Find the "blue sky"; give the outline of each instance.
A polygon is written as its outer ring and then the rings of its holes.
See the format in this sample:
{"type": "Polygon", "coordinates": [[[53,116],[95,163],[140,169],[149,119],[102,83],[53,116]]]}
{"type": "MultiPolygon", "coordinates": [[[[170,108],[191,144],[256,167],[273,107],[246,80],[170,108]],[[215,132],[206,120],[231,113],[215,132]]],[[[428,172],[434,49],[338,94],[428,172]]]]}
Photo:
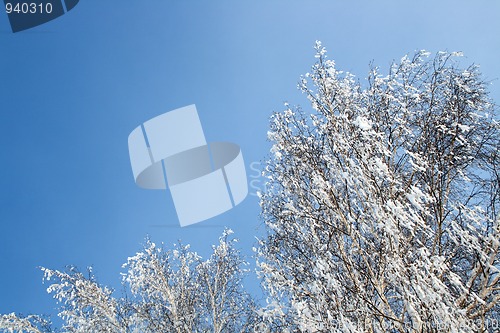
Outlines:
{"type": "MultiPolygon", "coordinates": [[[[232,228],[244,252],[249,255],[260,225],[258,199],[251,195],[240,205],[228,212],[193,227],[180,229],[169,192],[142,190],[135,185],[128,157],[127,137],[134,128],[152,117],[182,106],[196,103],[207,141],[233,141],[241,146],[249,175],[256,175],[249,165],[264,160],[270,146],[266,141],[268,118],[272,112],[282,110],[284,101],[306,106],[308,101],[295,89],[298,80],[314,62],[314,42],[321,39],[339,68],[365,78],[370,60],[386,69],[392,60],[418,49],[460,51],[465,52],[464,64],[479,63],[486,79],[492,80],[491,97],[500,102],[500,16],[500,1],[369,1],[285,0],[197,1],[193,0],[83,1],[66,15],[44,25],[14,35],[10,30],[7,15],[0,13],[0,313],[52,313],[56,304],[46,292],[38,266],[61,269],[69,263],[83,268],[93,265],[100,282],[119,289],[121,265],[140,248],[147,234],[156,242],[174,243],[179,239],[206,257],[225,226],[232,228]]],[[[252,290],[257,291],[256,282],[250,282],[252,290]]]]}

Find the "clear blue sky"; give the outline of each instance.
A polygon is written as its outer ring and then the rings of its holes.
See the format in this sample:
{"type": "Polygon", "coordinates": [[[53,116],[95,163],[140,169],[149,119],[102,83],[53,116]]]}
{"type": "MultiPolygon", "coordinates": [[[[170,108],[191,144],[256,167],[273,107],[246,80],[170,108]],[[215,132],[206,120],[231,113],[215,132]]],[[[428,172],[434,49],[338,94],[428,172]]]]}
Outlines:
{"type": "Polygon", "coordinates": [[[6,14],[0,13],[0,312],[52,313],[56,303],[46,292],[38,266],[61,269],[69,263],[84,268],[92,264],[100,282],[119,289],[121,265],[138,250],[148,233],[155,242],[171,244],[180,239],[205,257],[226,225],[234,230],[245,253],[249,255],[260,225],[258,199],[252,195],[236,208],[195,227],[175,228],[178,223],[171,199],[167,192],[142,190],[134,184],[128,156],[127,136],[136,126],[157,115],[185,105],[196,103],[208,141],[231,141],[241,146],[249,175],[255,175],[249,164],[264,159],[269,147],[266,136],[269,114],[282,109],[284,101],[306,105],[307,101],[296,89],[297,80],[314,62],[313,43],[320,39],[340,68],[365,78],[370,60],[386,69],[391,60],[418,49],[460,51],[465,53],[464,63],[479,63],[486,79],[493,80],[491,96],[500,103],[500,1],[401,1],[261,0],[215,1],[175,0],[107,1],[81,0],[80,4],[67,14],[49,23],[24,32],[11,34],[6,14]]]}

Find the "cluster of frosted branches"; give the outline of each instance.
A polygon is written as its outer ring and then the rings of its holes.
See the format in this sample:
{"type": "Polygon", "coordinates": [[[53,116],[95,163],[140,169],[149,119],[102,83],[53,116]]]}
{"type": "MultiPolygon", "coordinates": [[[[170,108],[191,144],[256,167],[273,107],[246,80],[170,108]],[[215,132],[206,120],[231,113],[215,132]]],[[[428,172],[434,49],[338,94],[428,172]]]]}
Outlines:
{"type": "Polygon", "coordinates": [[[459,69],[454,59],[460,54],[440,52],[433,59],[424,50],[391,65],[389,75],[382,76],[376,68],[372,68],[365,88],[352,75],[337,70],[333,61],[327,59],[325,49],[318,43],[316,47],[318,61],[298,86],[310,99],[312,112],[286,106],[286,110],[273,116],[268,137],[273,142],[272,155],[264,172],[268,179],[266,190],[261,197],[262,214],[269,233],[261,242],[258,259],[261,273],[272,303],[268,320],[274,327],[306,332],[473,332],[488,328],[491,319],[498,320],[499,280],[498,267],[499,223],[498,211],[499,199],[499,126],[477,67],[459,69]]]}

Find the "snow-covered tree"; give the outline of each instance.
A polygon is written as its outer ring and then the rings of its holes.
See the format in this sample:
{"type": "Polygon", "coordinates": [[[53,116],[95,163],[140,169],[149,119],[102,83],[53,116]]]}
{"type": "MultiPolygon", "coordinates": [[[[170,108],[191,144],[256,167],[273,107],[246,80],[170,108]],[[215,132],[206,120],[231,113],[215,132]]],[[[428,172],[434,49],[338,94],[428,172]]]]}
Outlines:
{"type": "Polygon", "coordinates": [[[486,87],[476,65],[461,70],[456,59],[461,54],[441,52],[430,58],[430,54],[422,51],[392,64],[388,75],[381,75],[377,67],[371,68],[366,84],[361,84],[352,74],[339,71],[319,42],[316,46],[316,65],[300,80],[299,87],[311,102],[311,111],[287,106],[284,112],[273,115],[268,136],[274,145],[264,173],[269,180],[261,198],[262,216],[268,231],[258,250],[259,269],[269,298],[269,305],[264,313],[268,324],[277,331],[332,332],[478,332],[499,324],[499,246],[500,226],[499,209],[500,127],[494,116],[495,107],[489,99],[486,87]]]}
{"type": "Polygon", "coordinates": [[[113,290],[102,286],[97,282],[91,270],[85,275],[72,266],[64,272],[43,268],[44,280],[50,283],[47,291],[53,295],[60,305],[59,316],[65,325],[59,329],[52,329],[49,321],[37,316],[24,317],[13,314],[0,316],[0,332],[23,332],[34,333],[57,332],[94,333],[170,332],[174,333],[209,332],[253,332],[256,316],[255,305],[251,297],[243,290],[242,279],[246,271],[246,263],[235,246],[236,239],[230,239],[231,231],[227,229],[220,238],[219,244],[213,247],[213,255],[204,262],[196,253],[189,250],[189,246],[178,244],[170,251],[148,240],[143,250],[129,258],[124,267],[128,269],[123,275],[123,280],[126,291],[124,296],[118,298],[113,295],[113,290]]]}
{"type": "Polygon", "coordinates": [[[205,261],[201,261],[197,254],[189,251],[189,246],[178,246],[172,251],[164,251],[149,242],[145,250],[130,258],[127,263],[128,271],[123,280],[129,285],[134,298],[132,302],[134,321],[140,323],[140,331],[153,332],[242,332],[249,331],[255,316],[255,307],[253,301],[241,284],[246,264],[240,252],[235,247],[235,239],[228,239],[232,232],[227,229],[221,237],[218,245],[213,247],[213,254],[205,261]]]}

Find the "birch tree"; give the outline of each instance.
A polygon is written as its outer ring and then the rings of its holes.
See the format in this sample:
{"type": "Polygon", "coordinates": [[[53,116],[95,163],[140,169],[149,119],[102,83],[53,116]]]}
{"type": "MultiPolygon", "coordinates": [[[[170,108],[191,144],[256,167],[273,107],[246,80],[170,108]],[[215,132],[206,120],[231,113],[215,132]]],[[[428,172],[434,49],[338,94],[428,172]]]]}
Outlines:
{"type": "Polygon", "coordinates": [[[319,42],[316,46],[316,62],[311,71],[300,80],[299,87],[312,104],[306,109],[286,105],[286,109],[272,117],[269,138],[274,145],[264,173],[269,181],[261,196],[262,216],[268,231],[258,250],[259,267],[269,298],[267,322],[278,331],[325,332],[475,332],[491,329],[492,323],[498,325],[499,276],[498,272],[499,218],[499,125],[494,115],[495,107],[488,97],[487,86],[475,65],[460,69],[457,59],[461,54],[441,52],[433,56],[423,50],[392,64],[386,76],[372,65],[366,84],[361,84],[352,74],[339,71],[319,42]]]}

